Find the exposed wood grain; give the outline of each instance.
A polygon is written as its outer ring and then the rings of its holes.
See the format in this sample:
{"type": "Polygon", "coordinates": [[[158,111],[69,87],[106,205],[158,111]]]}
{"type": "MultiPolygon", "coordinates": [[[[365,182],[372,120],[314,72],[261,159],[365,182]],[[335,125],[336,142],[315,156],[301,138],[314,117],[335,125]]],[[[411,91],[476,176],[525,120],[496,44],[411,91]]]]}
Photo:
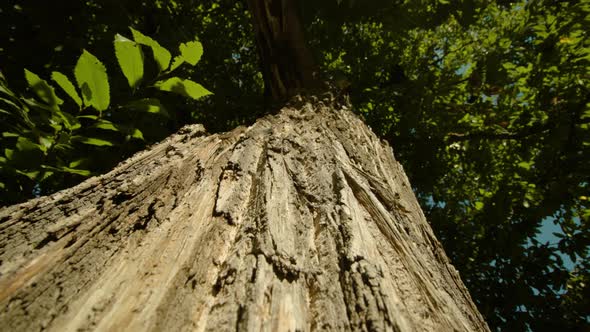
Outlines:
{"type": "Polygon", "coordinates": [[[148,330],[241,331],[488,331],[460,278],[427,223],[400,164],[394,158],[391,148],[379,139],[347,108],[335,110],[332,103],[308,99],[292,103],[278,114],[260,119],[254,125],[223,134],[206,135],[200,125],[188,126],[161,143],[129,159],[107,175],[92,178],[72,189],[0,210],[0,331],[148,330]]]}

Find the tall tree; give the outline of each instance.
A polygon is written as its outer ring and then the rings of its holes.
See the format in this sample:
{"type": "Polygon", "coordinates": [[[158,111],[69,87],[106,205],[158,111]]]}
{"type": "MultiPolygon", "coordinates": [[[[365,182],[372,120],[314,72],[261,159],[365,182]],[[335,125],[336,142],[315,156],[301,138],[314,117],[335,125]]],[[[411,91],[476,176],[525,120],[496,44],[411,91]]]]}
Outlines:
{"type": "Polygon", "coordinates": [[[254,0],[250,1],[269,96],[286,102],[277,115],[264,117],[249,127],[241,127],[224,134],[206,135],[200,125],[189,126],[146,152],[140,153],[104,176],[93,178],[76,187],[0,211],[0,227],[4,245],[1,255],[0,300],[6,309],[0,313],[1,326],[14,330],[132,329],[151,330],[173,329],[220,330],[436,330],[487,331],[487,326],[426,221],[401,166],[394,159],[391,150],[336,98],[341,91],[316,91],[318,78],[304,41],[294,1],[254,0]]]}
{"type": "MultiPolygon", "coordinates": [[[[353,109],[377,135],[391,144],[410,181],[425,214],[491,329],[517,331],[556,329],[577,331],[588,327],[590,288],[589,250],[590,246],[589,152],[590,132],[588,105],[590,46],[585,27],[590,9],[588,1],[421,0],[417,1],[354,0],[332,1],[299,0],[298,4],[309,44],[317,64],[317,77],[329,78],[350,93],[353,109]]],[[[103,113],[99,129],[86,117],[99,115],[91,109],[81,110],[56,86],[56,94],[66,102],[60,108],[82,124],[81,135],[100,138],[113,146],[84,145],[61,124],[60,135],[49,135],[65,119],[38,117],[48,112],[33,113],[34,128],[26,135],[18,135],[18,121],[4,93],[0,90],[0,206],[52,193],[109,170],[125,158],[177,131],[183,123],[203,123],[210,132],[216,133],[252,123],[263,114],[282,105],[263,101],[264,81],[247,1],[219,0],[109,0],[53,3],[6,0],[0,6],[0,65],[10,87],[26,103],[35,102],[33,92],[25,91],[24,67],[48,79],[55,70],[72,77],[75,60],[85,48],[105,63],[113,99],[159,98],[169,115],[142,113],[118,103],[103,113]],[[130,38],[128,26],[147,34],[177,55],[179,44],[199,37],[205,48],[205,55],[197,66],[181,66],[175,74],[199,82],[215,93],[197,102],[153,92],[149,78],[131,91],[113,55],[113,36],[118,33],[130,38]],[[131,127],[143,134],[143,141],[126,133],[131,127]]],[[[146,78],[158,71],[146,48],[146,78]]]]}

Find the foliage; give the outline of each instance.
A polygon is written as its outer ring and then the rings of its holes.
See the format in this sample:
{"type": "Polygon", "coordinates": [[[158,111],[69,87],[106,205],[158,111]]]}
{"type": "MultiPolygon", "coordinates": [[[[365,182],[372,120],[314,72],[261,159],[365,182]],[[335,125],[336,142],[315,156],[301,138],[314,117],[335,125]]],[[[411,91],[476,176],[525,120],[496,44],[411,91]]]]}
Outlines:
{"type": "MultiPolygon", "coordinates": [[[[87,177],[98,171],[93,165],[101,164],[105,147],[115,148],[135,140],[144,141],[143,131],[132,121],[118,121],[116,113],[132,112],[157,114],[168,117],[167,111],[158,98],[147,98],[133,99],[133,95],[118,99],[117,105],[111,106],[109,79],[106,68],[100,60],[85,49],[80,56],[74,69],[76,87],[65,74],[53,70],[51,77],[75,105],[65,105],[48,82],[29,70],[24,70],[26,82],[36,98],[20,96],[10,89],[4,76],[0,76],[0,115],[3,121],[0,145],[2,149],[0,183],[3,201],[7,203],[14,202],[31,195],[39,195],[62,187],[63,175],[87,177]]],[[[183,62],[193,66],[198,63],[203,52],[200,42],[194,41],[181,45],[176,66],[169,67],[171,54],[152,39],[131,28],[136,42],[118,34],[114,38],[115,54],[119,65],[131,88],[135,91],[142,88],[140,84],[144,78],[144,57],[141,45],[149,46],[152,50],[160,71],[151,87],[163,91],[171,92],[195,99],[212,94],[199,84],[187,79],[167,76],[183,62]]]]}
{"type": "Polygon", "coordinates": [[[403,34],[387,27],[388,22],[366,21],[342,25],[343,39],[335,40],[324,56],[324,67],[347,72],[353,82],[353,102],[375,130],[390,141],[408,173],[430,221],[490,324],[503,330],[542,330],[560,327],[573,329],[579,325],[587,325],[590,313],[587,300],[578,302],[571,299],[588,298],[589,289],[587,283],[579,288],[567,287],[576,280],[588,280],[587,264],[589,240],[588,165],[590,134],[588,130],[589,45],[583,23],[590,12],[588,2],[522,2],[506,5],[494,4],[476,6],[473,18],[467,19],[458,12],[448,16],[434,27],[424,26],[409,27],[403,34]],[[548,239],[545,230],[555,224],[555,234],[548,239]]]}
{"type": "MultiPolygon", "coordinates": [[[[419,0],[405,1],[325,1],[299,0],[308,38],[326,77],[346,76],[355,109],[379,135],[390,142],[405,168],[430,222],[490,325],[499,330],[585,329],[590,321],[588,256],[590,207],[589,197],[589,49],[587,31],[590,8],[588,1],[419,0]]],[[[70,155],[88,159],[101,150],[102,160],[87,164],[53,164],[55,168],[64,167],[101,172],[148,143],[164,137],[186,122],[200,121],[211,131],[223,130],[255,120],[263,112],[262,85],[251,24],[244,1],[214,0],[197,1],[164,0],[144,2],[134,0],[70,2],[29,2],[9,0],[0,13],[1,31],[0,62],[15,91],[21,91],[29,84],[22,78],[22,68],[29,67],[37,99],[21,99],[2,82],[4,108],[13,106],[5,117],[18,115],[23,128],[42,119],[47,126],[56,106],[81,124],[83,136],[118,143],[104,148],[77,142],[70,155]],[[124,64],[123,76],[109,75],[111,98],[120,101],[125,113],[112,106],[101,113],[115,126],[123,124],[140,129],[146,141],[114,139],[116,132],[94,127],[99,119],[79,118],[82,98],[76,101],[76,88],[59,74],[51,75],[50,71],[71,72],[70,61],[84,49],[90,49],[111,69],[119,62],[138,64],[137,43],[153,57],[143,57],[145,72],[124,64]],[[152,89],[136,88],[158,85],[166,90],[199,96],[204,91],[179,77],[194,77],[217,93],[201,100],[170,98],[152,89]],[[193,38],[197,31],[207,52],[196,68],[178,65],[201,59],[201,48],[186,42],[174,58],[166,50],[193,38]],[[111,57],[113,36],[133,24],[132,39],[121,35],[119,46],[127,56],[111,57]],[[31,73],[52,78],[61,89],[50,89],[31,73]],[[169,118],[145,116],[148,112],[161,112],[164,104],[169,118]],[[133,98],[126,100],[127,86],[132,86],[133,98]],[[32,101],[50,108],[37,110],[32,101]],[[179,78],[164,76],[173,69],[179,78]],[[140,29],[160,42],[139,33],[140,29]],[[160,77],[156,79],[147,83],[145,77],[160,77]]],[[[32,136],[28,142],[3,127],[3,142],[11,142],[11,151],[34,153],[47,143],[32,136]]],[[[54,170],[41,195],[78,182],[82,176],[54,170]]],[[[14,169],[26,173],[35,172],[36,159],[27,159],[14,169]]],[[[31,196],[31,184],[18,191],[9,191],[17,202],[31,196]]],[[[70,120],[55,116],[60,125],[70,120]]]]}

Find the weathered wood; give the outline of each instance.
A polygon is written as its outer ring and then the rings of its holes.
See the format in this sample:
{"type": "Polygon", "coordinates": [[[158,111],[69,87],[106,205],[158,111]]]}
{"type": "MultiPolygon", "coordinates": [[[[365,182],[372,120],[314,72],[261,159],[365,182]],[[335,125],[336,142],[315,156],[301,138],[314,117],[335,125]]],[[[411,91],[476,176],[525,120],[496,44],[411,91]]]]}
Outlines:
{"type": "Polygon", "coordinates": [[[245,331],[340,331],[351,330],[384,331],[488,331],[487,326],[426,221],[400,164],[395,161],[390,147],[376,137],[362,121],[346,109],[334,110],[330,103],[301,101],[284,108],[279,114],[262,118],[249,128],[238,128],[226,134],[206,135],[200,125],[191,125],[145,152],[139,153],[106,175],[90,179],[71,189],[0,210],[0,331],[146,330],[245,331]]]}

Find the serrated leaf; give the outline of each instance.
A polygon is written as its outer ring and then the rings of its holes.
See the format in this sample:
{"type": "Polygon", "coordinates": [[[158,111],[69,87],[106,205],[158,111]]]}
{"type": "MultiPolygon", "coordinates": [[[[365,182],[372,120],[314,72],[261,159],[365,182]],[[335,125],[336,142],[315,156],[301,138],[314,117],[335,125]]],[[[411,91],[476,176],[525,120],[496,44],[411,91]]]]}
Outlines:
{"type": "Polygon", "coordinates": [[[105,66],[93,55],[87,51],[84,50],[77,63],[74,71],[77,83],[82,92],[83,99],[86,106],[91,106],[99,111],[103,111],[107,109],[110,103],[110,98],[108,78],[105,66]]]}
{"type": "Polygon", "coordinates": [[[100,146],[113,146],[113,143],[109,141],[101,139],[79,136],[73,136],[71,139],[78,142],[89,145],[100,146]]]}
{"type": "Polygon", "coordinates": [[[27,82],[37,96],[53,110],[59,109],[59,105],[63,104],[63,100],[62,100],[55,94],[55,90],[44,80],[34,73],[24,68],[25,76],[27,82]]]}
{"type": "Polygon", "coordinates": [[[52,80],[56,82],[64,92],[70,96],[79,107],[82,107],[82,101],[76,90],[75,86],[71,82],[66,75],[56,71],[52,72],[52,80]]]}
{"type": "Polygon", "coordinates": [[[143,54],[139,45],[133,41],[119,34],[116,34],[114,42],[115,54],[120,67],[124,75],[127,79],[128,83],[131,88],[135,88],[139,83],[143,77],[144,73],[144,63],[143,54]]]}
{"type": "Polygon", "coordinates": [[[150,47],[152,50],[154,58],[158,66],[160,72],[168,68],[171,58],[171,54],[168,50],[163,47],[156,41],[151,38],[144,35],[140,32],[132,28],[130,28],[134,39],[136,43],[150,47]]]}
{"type": "Polygon", "coordinates": [[[179,47],[182,56],[185,61],[193,66],[197,64],[200,60],[203,53],[203,48],[201,43],[197,41],[191,41],[193,42],[182,43],[179,47]]]}
{"type": "Polygon", "coordinates": [[[179,55],[175,57],[172,63],[170,70],[170,72],[174,71],[176,69],[185,62],[184,58],[180,55],[179,55]]]}
{"type": "Polygon", "coordinates": [[[139,100],[133,101],[126,105],[128,107],[135,110],[150,113],[158,113],[163,115],[168,116],[168,112],[167,111],[158,99],[154,98],[146,98],[139,100]]]}
{"type": "Polygon", "coordinates": [[[199,84],[190,80],[187,80],[176,77],[173,77],[163,81],[156,82],[155,87],[159,89],[159,90],[172,92],[195,99],[196,100],[208,95],[212,94],[212,93],[199,84]]]}

